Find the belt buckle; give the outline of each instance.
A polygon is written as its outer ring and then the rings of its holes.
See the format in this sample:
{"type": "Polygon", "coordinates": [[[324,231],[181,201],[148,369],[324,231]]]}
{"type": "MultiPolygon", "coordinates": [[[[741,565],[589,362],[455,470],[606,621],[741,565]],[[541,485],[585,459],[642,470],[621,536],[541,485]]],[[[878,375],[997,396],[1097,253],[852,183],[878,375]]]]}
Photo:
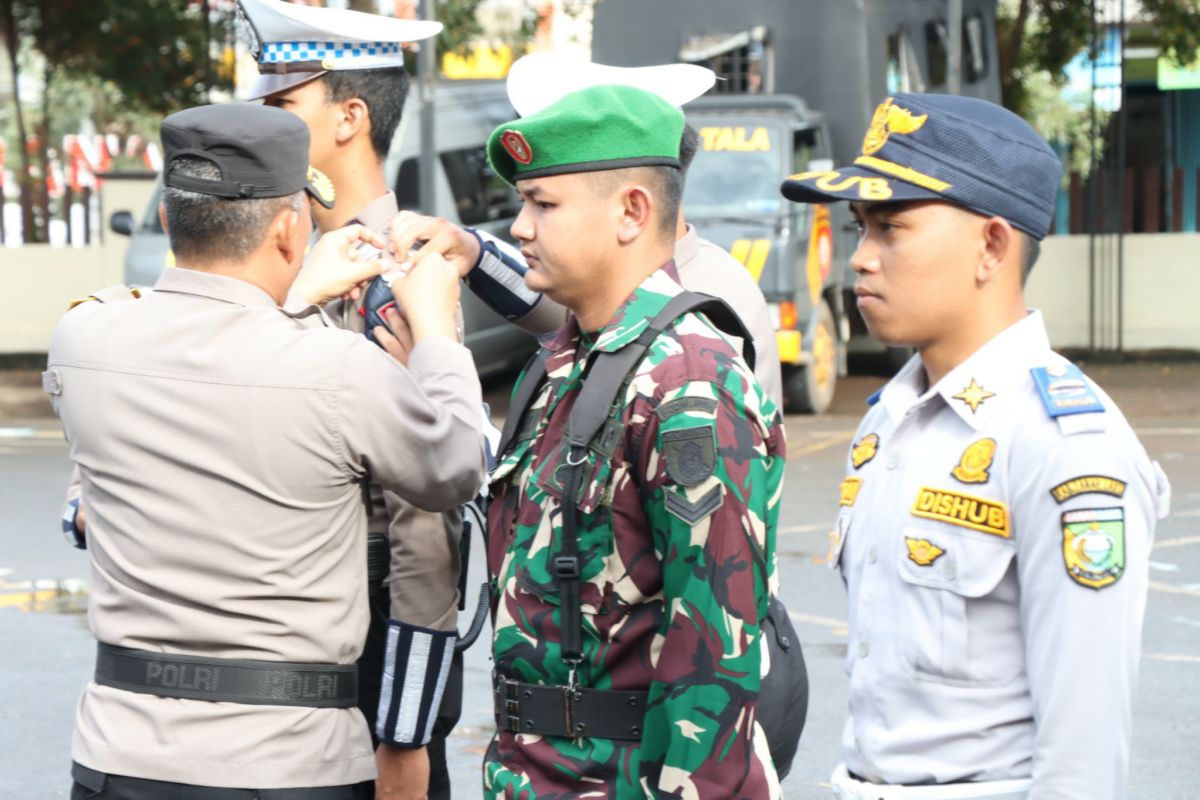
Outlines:
{"type": "Polygon", "coordinates": [[[577,676],[577,670],[578,662],[571,664],[568,679],[568,683],[563,689],[564,722],[566,736],[573,738],[582,738],[586,730],[586,724],[576,720],[576,704],[582,700],[582,693],[578,685],[577,676]]]}
{"type": "Polygon", "coordinates": [[[514,733],[520,733],[520,716],[519,683],[514,680],[509,680],[501,676],[497,676],[495,693],[498,717],[497,722],[499,728],[514,733]]]}

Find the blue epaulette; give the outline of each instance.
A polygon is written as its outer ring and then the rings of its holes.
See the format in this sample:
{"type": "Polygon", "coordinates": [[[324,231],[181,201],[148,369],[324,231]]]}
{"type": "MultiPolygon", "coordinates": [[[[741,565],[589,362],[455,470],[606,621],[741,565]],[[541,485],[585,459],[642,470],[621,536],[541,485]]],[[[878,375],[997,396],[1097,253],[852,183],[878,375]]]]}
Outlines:
{"type": "Polygon", "coordinates": [[[1048,414],[1052,419],[1068,415],[1105,412],[1104,405],[1078,367],[1073,364],[1068,363],[1059,366],[1033,368],[1031,374],[1048,414]]]}
{"type": "Polygon", "coordinates": [[[882,387],[873,393],[867,398],[866,402],[869,407],[875,405],[879,400],[881,396],[883,391],[883,387],[882,387]]]}

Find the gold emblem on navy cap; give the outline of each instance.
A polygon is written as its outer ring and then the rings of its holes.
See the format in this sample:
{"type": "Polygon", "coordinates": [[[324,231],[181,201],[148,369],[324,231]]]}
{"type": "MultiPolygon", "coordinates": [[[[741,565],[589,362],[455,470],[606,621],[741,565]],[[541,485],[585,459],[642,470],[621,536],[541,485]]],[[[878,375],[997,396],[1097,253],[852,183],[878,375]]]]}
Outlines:
{"type": "Polygon", "coordinates": [[[890,96],[886,101],[878,106],[863,141],[862,150],[863,155],[872,155],[880,150],[886,143],[892,133],[904,135],[912,134],[921,128],[927,120],[928,114],[918,116],[896,104],[890,96]]]}
{"type": "Polygon", "coordinates": [[[310,165],[307,174],[307,181],[317,194],[317,198],[321,203],[327,207],[331,207],[335,199],[335,190],[332,181],[322,172],[310,165]]]}

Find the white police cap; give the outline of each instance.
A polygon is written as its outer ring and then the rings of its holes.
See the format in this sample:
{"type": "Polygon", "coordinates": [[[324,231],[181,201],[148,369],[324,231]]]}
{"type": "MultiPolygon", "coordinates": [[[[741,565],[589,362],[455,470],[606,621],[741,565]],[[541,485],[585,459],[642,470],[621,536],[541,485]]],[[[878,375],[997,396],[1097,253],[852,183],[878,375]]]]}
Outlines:
{"type": "Polygon", "coordinates": [[[299,5],[281,0],[237,0],[251,51],[258,65],[260,77],[243,99],[258,99],[299,85],[333,70],[355,70],[402,66],[404,62],[402,44],[432,38],[442,30],[442,23],[387,17],[350,10],[299,5]]]}
{"type": "Polygon", "coordinates": [[[594,63],[580,57],[562,53],[538,53],[526,55],[515,62],[510,69],[507,80],[507,90],[510,102],[521,117],[535,114],[573,92],[599,85],[621,85],[640,89],[657,95],[672,105],[679,107],[707,92],[715,83],[715,75],[712,70],[693,64],[670,64],[654,66],[624,68],[594,63]]]}

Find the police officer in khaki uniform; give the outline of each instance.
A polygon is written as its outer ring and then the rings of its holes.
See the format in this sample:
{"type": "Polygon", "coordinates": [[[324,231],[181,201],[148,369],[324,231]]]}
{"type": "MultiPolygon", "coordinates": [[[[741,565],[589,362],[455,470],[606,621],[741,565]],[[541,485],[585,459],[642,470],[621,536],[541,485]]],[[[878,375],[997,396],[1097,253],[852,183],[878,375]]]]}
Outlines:
{"type": "MultiPolygon", "coordinates": [[[[359,667],[359,703],[377,743],[380,795],[449,798],[450,789],[444,739],[459,717],[461,702],[461,656],[456,656],[461,511],[430,514],[374,481],[366,492],[372,584],[372,621],[359,667]]],[[[439,32],[442,24],[386,17],[347,10],[303,7],[277,0],[240,0],[261,75],[247,95],[298,115],[310,127],[310,162],[330,178],[339,200],[333,209],[314,208],[315,221],[322,233],[356,223],[384,236],[398,211],[396,199],[386,182],[383,165],[400,120],[409,87],[402,44],[426,40],[439,32]]],[[[362,296],[358,294],[330,302],[324,309],[336,326],[363,334],[367,325],[362,296]]],[[[393,340],[386,329],[371,333],[390,347],[393,340]]],[[[403,326],[393,310],[389,315],[392,327],[403,326]]]]}
{"type": "MultiPolygon", "coordinates": [[[[537,336],[556,331],[566,317],[566,309],[526,287],[522,278],[527,268],[521,255],[503,242],[483,232],[460,228],[446,221],[421,217],[405,212],[396,232],[400,246],[425,240],[424,252],[439,252],[458,267],[470,288],[496,311],[537,336]]],[[[679,107],[708,91],[716,79],[712,71],[693,64],[672,64],[647,67],[621,68],[584,61],[559,53],[534,53],[515,61],[507,80],[508,97],[521,117],[533,115],[571,92],[597,85],[622,85],[646,90],[679,107]]],[[[763,293],[744,266],[723,249],[699,236],[694,227],[686,223],[681,207],[676,232],[675,263],[681,283],[686,289],[721,297],[735,311],[752,336],[756,354],[755,376],[778,408],[782,408],[782,380],[775,327],[763,293]]],[[[687,125],[682,136],[679,159],[685,172],[698,151],[699,139],[696,131],[687,125]]]]}
{"type": "Polygon", "coordinates": [[[915,347],[918,353],[874,398],[846,459],[832,564],[841,571],[849,597],[849,716],[842,738],[843,760],[832,778],[834,794],[844,800],[1051,800],[1115,800],[1126,797],[1132,718],[1151,548],[1156,522],[1169,510],[1169,485],[1111,399],[1068,360],[1051,351],[1041,313],[1026,306],[1022,286],[1051,223],[1062,165],[1052,150],[1026,122],[1001,107],[974,98],[899,93],[879,106],[853,167],[794,175],[782,186],[785,196],[800,203],[849,200],[861,234],[852,259],[859,307],[873,336],[886,345],[915,347]]]}
{"type": "MultiPolygon", "coordinates": [[[[358,335],[334,329],[317,306],[282,311],[312,231],[305,191],[329,208],[328,182],[308,166],[309,131],[296,116],[263,106],[231,105],[186,110],[164,120],[164,219],[179,266],[165,272],[149,297],[121,302],[112,291],[69,312],[54,332],[44,381],[81,473],[92,563],[90,625],[99,642],[96,674],[80,700],[73,749],[74,798],[371,798],[375,763],[368,731],[356,703],[355,667],[367,626],[365,529],[360,487],[365,474],[424,509],[444,512],[475,495],[483,476],[479,386],[468,351],[456,342],[452,318],[459,286],[434,264],[418,266],[393,290],[415,340],[403,366],[358,335]]],[[[352,242],[387,247],[379,237],[358,226],[333,232],[314,246],[300,291],[311,297],[336,297],[380,269],[351,259],[352,242]]]]}

